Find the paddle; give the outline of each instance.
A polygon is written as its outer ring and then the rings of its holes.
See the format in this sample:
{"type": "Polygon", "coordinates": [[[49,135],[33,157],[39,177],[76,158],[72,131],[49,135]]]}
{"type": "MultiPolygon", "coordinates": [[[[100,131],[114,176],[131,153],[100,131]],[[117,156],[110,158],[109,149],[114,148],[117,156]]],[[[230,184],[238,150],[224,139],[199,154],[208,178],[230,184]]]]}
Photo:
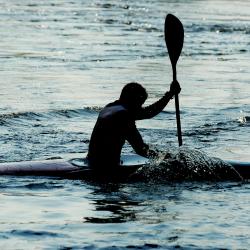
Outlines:
{"type": "MultiPolygon", "coordinates": [[[[180,56],[183,45],[184,37],[184,31],[183,26],[179,19],[173,15],[169,13],[166,17],[165,22],[165,39],[170,59],[172,67],[173,75],[173,81],[176,81],[177,79],[176,67],[179,56],[180,56]]],[[[177,125],[177,129],[179,146],[183,145],[182,144],[181,124],[180,119],[179,102],[178,93],[175,97],[176,119],[177,125]]]]}

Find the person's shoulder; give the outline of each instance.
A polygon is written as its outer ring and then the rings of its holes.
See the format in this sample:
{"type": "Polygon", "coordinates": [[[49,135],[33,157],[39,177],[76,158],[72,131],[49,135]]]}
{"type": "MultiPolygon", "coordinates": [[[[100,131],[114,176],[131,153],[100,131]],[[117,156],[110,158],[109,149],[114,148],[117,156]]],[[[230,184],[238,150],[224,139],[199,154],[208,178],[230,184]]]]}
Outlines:
{"type": "Polygon", "coordinates": [[[112,110],[117,113],[127,113],[128,111],[126,107],[118,100],[116,101],[115,101],[106,105],[105,108],[108,109],[112,110]]]}
{"type": "Polygon", "coordinates": [[[115,101],[110,103],[105,106],[106,107],[110,107],[117,106],[121,105],[120,101],[118,100],[115,101]]]}
{"type": "Polygon", "coordinates": [[[105,106],[101,111],[99,115],[99,117],[104,118],[120,119],[125,120],[129,118],[129,114],[127,109],[118,101],[116,101],[111,103],[110,103],[105,106]]]}

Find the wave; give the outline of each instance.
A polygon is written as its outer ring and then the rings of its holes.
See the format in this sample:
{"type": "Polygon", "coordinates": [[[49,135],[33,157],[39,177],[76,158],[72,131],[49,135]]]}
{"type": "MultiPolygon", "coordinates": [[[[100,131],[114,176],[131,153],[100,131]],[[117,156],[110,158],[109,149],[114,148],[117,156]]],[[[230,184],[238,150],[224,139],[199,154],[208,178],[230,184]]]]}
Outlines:
{"type": "Polygon", "coordinates": [[[82,109],[65,109],[57,110],[37,111],[32,111],[12,113],[8,113],[0,114],[0,125],[5,125],[12,121],[16,121],[20,119],[30,121],[40,121],[44,119],[57,118],[72,118],[85,116],[89,116],[97,114],[101,109],[103,107],[92,106],[94,107],[85,107],[82,109]]]}
{"type": "Polygon", "coordinates": [[[246,25],[236,25],[218,24],[194,24],[193,22],[193,24],[185,26],[185,31],[190,32],[208,32],[227,33],[231,33],[238,32],[248,34],[250,34],[250,27],[246,25]]]}
{"type": "Polygon", "coordinates": [[[34,238],[35,237],[43,238],[46,237],[51,237],[53,238],[58,237],[62,238],[66,236],[63,234],[56,233],[48,231],[42,231],[28,230],[24,230],[14,229],[7,233],[13,236],[30,237],[34,238]]]}
{"type": "Polygon", "coordinates": [[[184,131],[184,135],[189,137],[198,136],[209,136],[214,135],[223,131],[226,132],[226,131],[230,131],[230,132],[238,130],[239,128],[242,124],[237,120],[228,120],[228,121],[213,123],[214,124],[206,123],[201,125],[195,128],[192,128],[189,130],[184,131]]]}

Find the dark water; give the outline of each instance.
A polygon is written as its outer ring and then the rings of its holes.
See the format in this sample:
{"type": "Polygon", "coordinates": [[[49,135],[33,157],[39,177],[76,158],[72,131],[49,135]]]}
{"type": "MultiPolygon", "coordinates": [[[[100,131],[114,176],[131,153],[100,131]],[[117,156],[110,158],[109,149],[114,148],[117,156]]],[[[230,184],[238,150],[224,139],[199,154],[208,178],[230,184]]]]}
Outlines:
{"type": "MultiPolygon", "coordinates": [[[[160,97],[169,87],[172,75],[163,34],[164,17],[168,13],[176,14],[183,21],[185,32],[185,44],[178,65],[178,78],[182,88],[180,99],[184,143],[188,148],[201,150],[208,155],[226,159],[249,161],[250,104],[249,97],[250,88],[249,79],[250,3],[246,1],[95,1],[29,1],[0,1],[0,80],[0,162],[42,159],[53,157],[68,157],[86,152],[91,132],[100,108],[117,98],[123,85],[130,81],[142,82],[149,92],[148,104],[160,97]]],[[[34,178],[0,177],[0,246],[4,249],[31,249],[102,248],[125,249],[129,248],[160,249],[179,247],[183,249],[248,249],[250,244],[249,223],[249,183],[225,182],[144,183],[98,186],[79,181],[61,180],[50,178],[34,178]]],[[[153,119],[137,123],[146,142],[163,151],[177,145],[174,104],[170,103],[164,111],[153,119]]],[[[129,153],[133,150],[126,144],[123,153],[129,153]]]]}

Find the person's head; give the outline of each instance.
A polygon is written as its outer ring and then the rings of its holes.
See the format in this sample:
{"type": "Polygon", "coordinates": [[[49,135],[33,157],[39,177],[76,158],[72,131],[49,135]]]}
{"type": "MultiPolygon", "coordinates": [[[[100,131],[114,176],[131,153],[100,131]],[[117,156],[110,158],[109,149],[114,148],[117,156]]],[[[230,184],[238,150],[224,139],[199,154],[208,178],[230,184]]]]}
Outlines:
{"type": "Polygon", "coordinates": [[[126,84],[123,88],[121,92],[120,99],[121,102],[125,104],[128,108],[135,109],[140,108],[148,97],[148,95],[145,88],[141,85],[140,84],[135,82],[131,82],[131,83],[126,84]]]}

